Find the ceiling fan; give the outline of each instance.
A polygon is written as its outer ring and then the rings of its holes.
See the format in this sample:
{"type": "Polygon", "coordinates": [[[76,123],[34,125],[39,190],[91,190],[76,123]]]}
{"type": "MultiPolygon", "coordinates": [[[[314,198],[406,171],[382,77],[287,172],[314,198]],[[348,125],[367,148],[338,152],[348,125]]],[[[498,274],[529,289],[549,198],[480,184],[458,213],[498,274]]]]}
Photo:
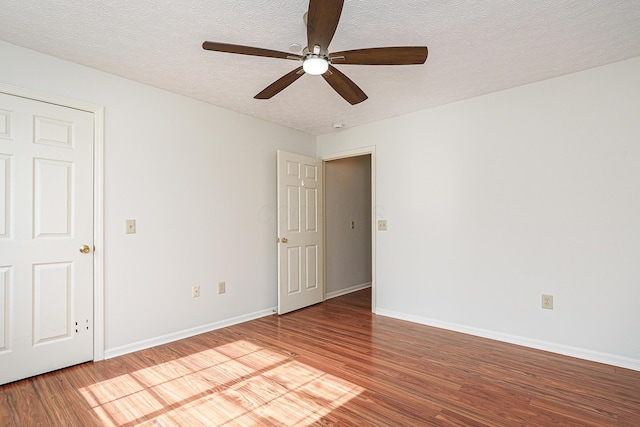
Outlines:
{"type": "Polygon", "coordinates": [[[369,97],[349,78],[333,66],[333,64],[377,65],[399,65],[422,64],[426,61],[428,50],[426,46],[390,47],[367,48],[330,53],[328,48],[336,30],[343,8],[344,0],[310,0],[307,15],[307,46],[301,55],[272,50],[246,46],[206,41],[202,45],[205,50],[215,51],[246,55],[302,61],[302,65],[277,80],[255,96],[256,99],[270,99],[294,82],[304,74],[321,75],[334,90],[352,105],[358,104],[369,97]]]}

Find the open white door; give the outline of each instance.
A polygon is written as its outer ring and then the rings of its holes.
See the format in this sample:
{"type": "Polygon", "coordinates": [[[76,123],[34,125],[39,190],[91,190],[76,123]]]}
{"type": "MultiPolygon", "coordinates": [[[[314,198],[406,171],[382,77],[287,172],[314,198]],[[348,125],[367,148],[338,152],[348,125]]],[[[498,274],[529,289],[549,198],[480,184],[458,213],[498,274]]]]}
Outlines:
{"type": "Polygon", "coordinates": [[[91,360],[93,356],[93,171],[94,122],[92,113],[0,93],[0,384],[91,360]]]}
{"type": "Polygon", "coordinates": [[[288,152],[278,151],[277,158],[278,244],[278,313],[282,314],[321,302],[324,298],[323,279],[324,266],[323,251],[323,228],[322,213],[323,197],[322,160],[288,152]]]}

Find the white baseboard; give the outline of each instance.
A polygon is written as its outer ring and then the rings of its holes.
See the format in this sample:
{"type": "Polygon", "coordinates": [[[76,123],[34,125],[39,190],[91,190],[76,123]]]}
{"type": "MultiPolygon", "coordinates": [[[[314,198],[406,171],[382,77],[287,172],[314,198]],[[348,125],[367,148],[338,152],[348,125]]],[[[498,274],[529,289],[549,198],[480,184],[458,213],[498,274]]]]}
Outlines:
{"type": "Polygon", "coordinates": [[[369,282],[353,286],[328,293],[325,294],[325,300],[331,299],[337,297],[350,293],[364,289],[369,288],[372,286],[372,282],[369,282]]]}
{"type": "Polygon", "coordinates": [[[577,358],[639,371],[640,371],[640,360],[590,350],[543,341],[477,328],[436,320],[378,308],[375,314],[397,319],[467,334],[495,340],[564,355],[577,358]]]}
{"type": "Polygon", "coordinates": [[[109,359],[130,353],[165,344],[200,334],[256,319],[277,313],[277,307],[273,308],[235,317],[212,323],[188,329],[133,343],[105,350],[105,359],[109,359]]]}
{"type": "MultiPolygon", "coordinates": [[[[104,359],[109,359],[130,353],[165,344],[200,334],[230,326],[263,317],[271,315],[277,312],[277,306],[273,308],[212,323],[189,329],[168,334],[105,350],[104,355],[104,359]]],[[[371,282],[369,282],[326,294],[325,299],[330,299],[366,288],[371,287],[371,282]]]]}

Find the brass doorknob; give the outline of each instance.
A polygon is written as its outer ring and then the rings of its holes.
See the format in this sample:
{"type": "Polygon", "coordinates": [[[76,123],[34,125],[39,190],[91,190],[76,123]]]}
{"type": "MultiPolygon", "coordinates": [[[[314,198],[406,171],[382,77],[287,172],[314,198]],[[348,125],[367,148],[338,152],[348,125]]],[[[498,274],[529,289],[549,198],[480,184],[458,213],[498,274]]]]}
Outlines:
{"type": "Polygon", "coordinates": [[[88,245],[84,245],[80,247],[79,251],[84,254],[86,254],[90,252],[90,247],[88,245]]]}
{"type": "Polygon", "coordinates": [[[281,238],[281,242],[284,243],[288,243],[288,239],[286,237],[282,237],[284,238],[281,238]]]}

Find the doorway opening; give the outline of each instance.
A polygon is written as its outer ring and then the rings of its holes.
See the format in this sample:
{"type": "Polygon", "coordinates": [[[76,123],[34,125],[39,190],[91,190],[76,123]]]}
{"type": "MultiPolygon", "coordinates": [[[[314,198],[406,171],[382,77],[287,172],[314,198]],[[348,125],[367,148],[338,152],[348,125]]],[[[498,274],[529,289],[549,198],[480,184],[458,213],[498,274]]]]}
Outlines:
{"type": "Polygon", "coordinates": [[[324,209],[325,233],[325,300],[365,289],[371,288],[371,310],[375,313],[375,163],[375,150],[371,147],[362,150],[340,153],[330,157],[324,157],[325,203],[324,209]]]}

